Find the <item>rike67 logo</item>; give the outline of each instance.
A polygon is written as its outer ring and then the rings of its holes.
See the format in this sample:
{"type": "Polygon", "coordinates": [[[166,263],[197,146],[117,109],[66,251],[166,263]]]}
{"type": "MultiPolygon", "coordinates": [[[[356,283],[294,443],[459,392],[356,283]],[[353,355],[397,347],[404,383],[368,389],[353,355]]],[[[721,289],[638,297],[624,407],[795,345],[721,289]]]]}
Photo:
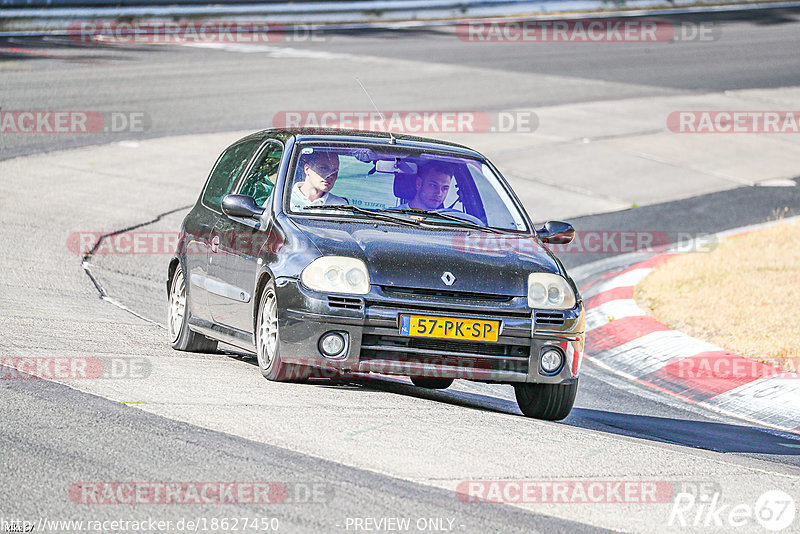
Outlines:
{"type": "Polygon", "coordinates": [[[676,494],[668,520],[668,527],[684,527],[690,529],[705,528],[724,529],[728,531],[744,527],[749,531],[758,525],[771,532],[783,531],[793,525],[796,517],[796,505],[794,499],[782,490],[770,490],[763,493],[753,502],[734,502],[725,500],[715,484],[710,484],[710,491],[699,485],[688,484],[686,488],[676,494]]]}

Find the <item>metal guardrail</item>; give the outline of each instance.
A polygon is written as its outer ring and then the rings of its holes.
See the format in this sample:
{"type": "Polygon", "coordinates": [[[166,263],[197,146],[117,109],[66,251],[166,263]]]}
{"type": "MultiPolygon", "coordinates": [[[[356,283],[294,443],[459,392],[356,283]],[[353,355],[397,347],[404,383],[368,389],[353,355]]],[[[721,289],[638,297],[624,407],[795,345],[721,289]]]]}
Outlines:
{"type": "MultiPolygon", "coordinates": [[[[0,0],[0,8],[18,8],[22,9],[43,8],[88,7],[98,7],[111,8],[129,6],[168,5],[174,5],[178,4],[187,5],[236,4],[288,4],[282,0],[216,0],[212,2],[208,0],[0,0]]],[[[320,0],[292,0],[292,3],[303,3],[320,2],[320,0]]]]}
{"type": "MultiPolygon", "coordinates": [[[[464,12],[478,8],[508,8],[515,12],[515,7],[559,3],[566,0],[345,0],[297,0],[288,2],[273,0],[148,0],[0,0],[0,16],[34,16],[57,12],[67,15],[73,12],[104,14],[117,13],[122,15],[148,12],[157,13],[203,14],[207,13],[284,14],[369,13],[377,14],[400,11],[426,12],[446,9],[464,12]]],[[[595,0],[593,3],[624,4],[626,0],[595,0]]],[[[663,0],[668,4],[672,0],[663,0]]]]}
{"type": "Polygon", "coordinates": [[[584,13],[625,10],[669,11],[679,8],[705,10],[718,10],[786,6],[795,6],[797,2],[773,2],[758,0],[338,0],[296,0],[289,2],[270,0],[187,0],[0,0],[0,35],[28,35],[68,31],[76,21],[99,20],[117,20],[130,22],[139,20],[176,21],[201,20],[251,21],[255,19],[280,24],[339,24],[352,25],[407,21],[423,21],[485,17],[543,15],[573,12],[577,14],[584,13]]]}
{"type": "Polygon", "coordinates": [[[590,5],[596,8],[603,6],[618,7],[627,3],[655,2],[665,5],[673,5],[675,1],[698,1],[694,0],[304,0],[289,2],[246,0],[218,0],[213,2],[197,0],[116,0],[0,0],[0,26],[4,19],[65,17],[74,18],[207,16],[211,15],[289,17],[300,22],[325,21],[334,16],[336,21],[375,19],[392,20],[467,16],[476,12],[495,14],[510,14],[561,11],[571,9],[574,3],[584,7],[590,5]]]}
{"type": "Polygon", "coordinates": [[[329,11],[342,11],[356,9],[388,10],[405,9],[412,7],[423,10],[427,7],[435,8],[445,6],[449,7],[468,8],[476,6],[483,6],[530,3],[530,0],[360,0],[293,0],[289,2],[276,0],[99,0],[0,0],[0,8],[33,9],[85,8],[117,8],[167,6],[217,7],[258,6],[266,11],[297,12],[304,12],[312,10],[329,11]]]}

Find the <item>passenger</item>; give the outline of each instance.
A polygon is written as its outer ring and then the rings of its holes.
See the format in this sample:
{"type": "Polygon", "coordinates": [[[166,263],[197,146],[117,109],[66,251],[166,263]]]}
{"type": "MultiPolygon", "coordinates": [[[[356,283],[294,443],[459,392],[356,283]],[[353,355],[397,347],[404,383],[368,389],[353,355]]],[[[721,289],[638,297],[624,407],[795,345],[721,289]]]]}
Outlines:
{"type": "Polygon", "coordinates": [[[316,151],[306,157],[302,169],[304,180],[295,184],[292,189],[291,198],[291,209],[300,210],[308,206],[339,205],[348,204],[347,200],[330,192],[334,185],[338,176],[339,162],[336,153],[316,151]]]}
{"type": "Polygon", "coordinates": [[[407,207],[429,211],[435,211],[443,208],[442,204],[449,191],[452,179],[452,174],[448,165],[438,162],[433,162],[421,167],[416,180],[416,193],[413,199],[406,204],[401,205],[401,207],[407,207]]]}

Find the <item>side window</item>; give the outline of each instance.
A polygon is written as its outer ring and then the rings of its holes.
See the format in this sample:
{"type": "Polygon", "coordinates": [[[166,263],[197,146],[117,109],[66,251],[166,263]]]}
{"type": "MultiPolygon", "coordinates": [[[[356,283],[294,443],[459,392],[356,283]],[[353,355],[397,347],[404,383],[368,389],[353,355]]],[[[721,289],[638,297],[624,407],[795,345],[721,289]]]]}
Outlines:
{"type": "Polygon", "coordinates": [[[203,203],[215,209],[219,209],[221,204],[222,197],[230,192],[234,184],[237,177],[247,162],[253,151],[261,142],[260,140],[252,140],[235,145],[231,147],[222,155],[213,171],[203,196],[203,203]]]}
{"type": "Polygon", "coordinates": [[[271,195],[277,180],[277,176],[283,150],[282,146],[276,142],[270,142],[264,149],[243,184],[240,193],[244,195],[248,195],[253,197],[258,205],[263,207],[271,195]]]}

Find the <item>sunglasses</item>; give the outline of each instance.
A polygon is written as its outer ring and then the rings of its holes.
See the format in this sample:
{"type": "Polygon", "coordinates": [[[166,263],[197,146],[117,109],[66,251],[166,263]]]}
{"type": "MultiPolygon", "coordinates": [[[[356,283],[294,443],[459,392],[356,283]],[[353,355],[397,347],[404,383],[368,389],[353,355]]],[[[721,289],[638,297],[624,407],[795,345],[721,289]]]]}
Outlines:
{"type": "Polygon", "coordinates": [[[339,168],[338,167],[317,166],[310,164],[309,166],[318,174],[323,177],[329,176],[338,172],[339,168]]]}

